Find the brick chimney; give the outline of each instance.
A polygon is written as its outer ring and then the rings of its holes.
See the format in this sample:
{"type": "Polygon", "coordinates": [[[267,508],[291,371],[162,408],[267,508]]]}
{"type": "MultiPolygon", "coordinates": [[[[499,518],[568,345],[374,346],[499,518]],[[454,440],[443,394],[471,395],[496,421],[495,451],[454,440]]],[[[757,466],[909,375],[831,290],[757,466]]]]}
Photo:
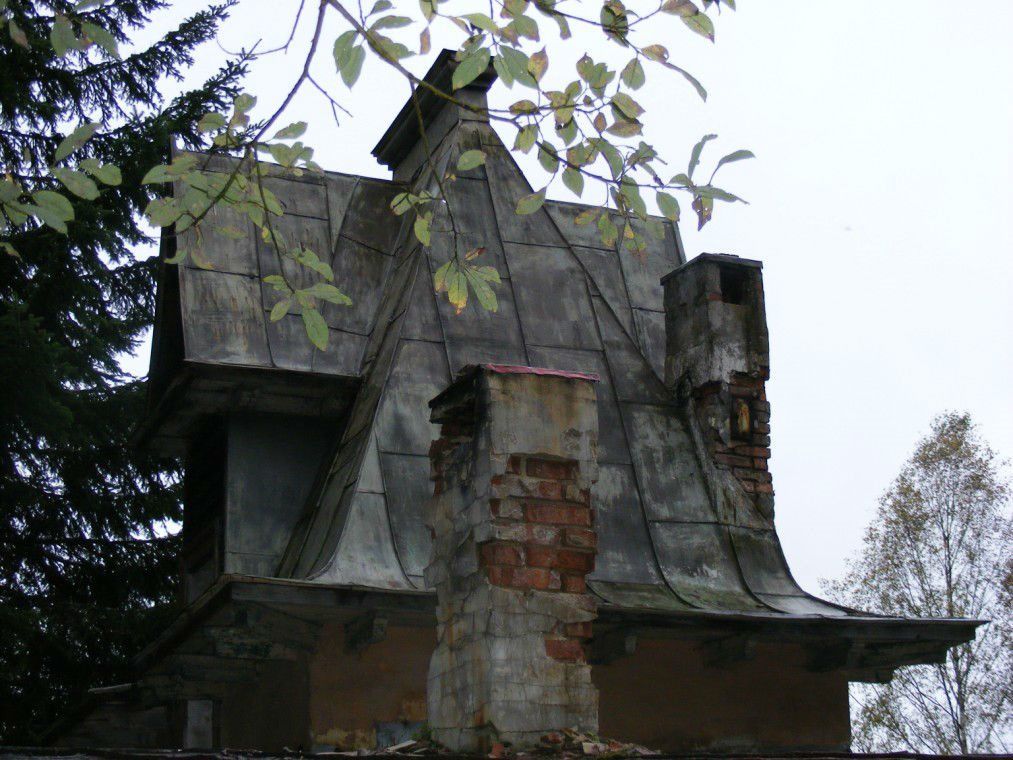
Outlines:
{"type": "Polygon", "coordinates": [[[597,476],[597,420],[595,376],[529,368],[487,365],[466,369],[460,378],[431,402],[432,420],[442,426],[430,452],[435,494],[428,505],[427,522],[433,534],[433,551],[424,578],[438,592],[438,644],[430,662],[427,711],[434,738],[455,751],[487,752],[495,741],[530,747],[546,732],[571,727],[596,731],[598,700],[582,645],[590,637],[595,608],[584,579],[594,567],[597,543],[589,491],[597,476]]]}
{"type": "Polygon", "coordinates": [[[769,377],[769,345],[765,314],[761,262],[724,254],[702,254],[663,278],[666,333],[665,383],[676,392],[690,397],[714,467],[733,476],[763,516],[773,519],[773,486],[767,463],[770,456],[770,408],[765,396],[765,382],[769,377]]]}

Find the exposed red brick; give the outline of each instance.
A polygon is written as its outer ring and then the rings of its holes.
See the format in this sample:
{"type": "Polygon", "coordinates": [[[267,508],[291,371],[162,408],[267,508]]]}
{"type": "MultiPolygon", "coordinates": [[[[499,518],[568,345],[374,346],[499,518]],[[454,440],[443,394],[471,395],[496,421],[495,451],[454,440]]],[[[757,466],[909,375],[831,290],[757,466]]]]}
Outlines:
{"type": "Polygon", "coordinates": [[[754,469],[765,471],[768,469],[767,461],[764,459],[753,459],[753,465],[754,469]]]}
{"type": "Polygon", "coordinates": [[[585,576],[581,575],[569,574],[562,575],[562,591],[568,593],[576,593],[581,594],[586,593],[587,589],[585,576]]]}
{"type": "Polygon", "coordinates": [[[771,431],[769,423],[765,422],[758,422],[754,420],[753,428],[756,433],[768,435],[771,431]]]}
{"type": "Polygon", "coordinates": [[[588,527],[591,525],[591,512],[586,506],[574,506],[550,502],[546,503],[526,502],[525,507],[525,517],[529,522],[546,524],[569,525],[588,527]]]}
{"type": "Polygon", "coordinates": [[[765,483],[760,483],[756,484],[755,489],[755,493],[768,494],[773,494],[774,492],[772,484],[769,482],[765,483]]]}
{"type": "Polygon", "coordinates": [[[564,496],[564,484],[558,481],[548,480],[538,481],[535,491],[538,497],[547,499],[562,500],[564,496]]]}
{"type": "Polygon", "coordinates": [[[721,453],[714,453],[713,458],[717,463],[726,465],[732,467],[747,467],[751,466],[751,459],[745,456],[721,453]]]}
{"type": "Polygon", "coordinates": [[[492,541],[480,546],[480,559],[484,566],[497,565],[520,566],[524,564],[524,553],[520,547],[500,542],[492,541]]]}
{"type": "Polygon", "coordinates": [[[564,629],[567,636],[580,639],[588,639],[592,637],[592,625],[590,621],[587,622],[573,623],[566,624],[564,629]]]}
{"type": "Polygon", "coordinates": [[[756,481],[763,483],[767,483],[771,481],[771,477],[769,473],[750,469],[744,469],[736,468],[733,472],[738,478],[756,481]]]}
{"type": "Polygon", "coordinates": [[[597,547],[597,535],[594,530],[578,528],[566,528],[562,543],[569,546],[592,549],[597,547]]]}
{"type": "Polygon", "coordinates": [[[748,457],[755,457],[765,459],[771,457],[771,452],[769,448],[752,446],[745,445],[747,446],[738,446],[735,448],[735,452],[740,455],[748,457]]]}
{"type": "Polygon", "coordinates": [[[526,471],[529,476],[547,479],[562,480],[571,480],[575,478],[577,467],[577,462],[570,460],[551,460],[529,457],[526,463],[526,471]]]}
{"type": "Polygon", "coordinates": [[[558,590],[561,586],[561,580],[558,574],[543,568],[513,567],[495,565],[488,568],[488,579],[494,585],[522,589],[547,590],[558,590]]]}
{"type": "Polygon", "coordinates": [[[526,553],[527,564],[532,567],[546,567],[566,571],[589,572],[594,569],[595,557],[593,552],[583,551],[572,549],[561,549],[538,546],[528,546],[526,553]]]}
{"type": "Polygon", "coordinates": [[[585,658],[583,647],[579,641],[573,640],[545,639],[545,646],[546,652],[549,657],[557,660],[567,662],[583,662],[585,658]]]}
{"type": "Polygon", "coordinates": [[[522,464],[522,457],[515,455],[511,455],[508,459],[506,468],[506,472],[513,474],[518,474],[521,472],[522,464]]]}
{"type": "Polygon", "coordinates": [[[760,391],[757,389],[752,387],[735,384],[729,386],[730,394],[735,397],[754,398],[759,398],[760,391]]]}
{"type": "Polygon", "coordinates": [[[561,540],[563,532],[562,528],[554,526],[536,524],[534,525],[525,525],[525,538],[527,543],[550,546],[558,545],[561,540]]]}

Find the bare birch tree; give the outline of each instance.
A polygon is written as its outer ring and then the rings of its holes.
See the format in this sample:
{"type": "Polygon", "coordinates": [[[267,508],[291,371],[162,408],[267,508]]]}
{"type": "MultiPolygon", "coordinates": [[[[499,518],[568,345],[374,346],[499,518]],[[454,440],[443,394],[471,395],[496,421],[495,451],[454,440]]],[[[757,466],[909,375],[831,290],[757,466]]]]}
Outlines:
{"type": "Polygon", "coordinates": [[[1013,729],[1013,597],[1009,585],[1013,569],[1009,507],[1010,483],[998,456],[981,437],[968,414],[944,413],[933,420],[930,434],[920,441],[903,469],[881,499],[877,514],[865,533],[862,554],[850,564],[846,576],[839,582],[827,583],[828,590],[843,601],[872,611],[915,617],[975,618],[989,620],[971,643],[951,649],[944,663],[898,669],[890,684],[855,686],[852,696],[855,750],[900,749],[930,753],[1009,751],[1013,729]]]}

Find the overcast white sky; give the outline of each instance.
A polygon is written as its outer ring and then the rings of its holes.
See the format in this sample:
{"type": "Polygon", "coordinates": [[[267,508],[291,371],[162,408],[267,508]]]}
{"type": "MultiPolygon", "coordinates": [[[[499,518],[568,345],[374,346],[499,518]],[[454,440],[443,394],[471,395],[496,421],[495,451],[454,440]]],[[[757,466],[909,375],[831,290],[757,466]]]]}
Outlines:
{"type": "MultiPolygon", "coordinates": [[[[653,69],[638,99],[647,109],[647,139],[681,171],[692,144],[705,132],[719,133],[702,163],[738,148],[751,148],[759,158],[724,168],[719,182],[752,204],[719,207],[712,224],[699,233],[687,218],[682,230],[688,254],[726,252],[763,260],[772,355],[771,399],[777,526],[792,569],[805,588],[817,592],[819,578],[840,575],[885,489],[935,414],[946,409],[970,410],[984,434],[1005,456],[1013,456],[1013,340],[1013,155],[1013,1],[983,0],[966,6],[943,0],[853,0],[847,3],[774,0],[739,0],[740,11],[719,17],[716,46],[671,26],[657,25],[657,40],[670,48],[673,60],[697,74],[711,94],[705,105],[676,76],[653,69]]],[[[318,162],[327,169],[388,177],[368,152],[406,98],[406,85],[373,61],[352,93],[336,86],[354,117],[335,127],[327,105],[313,96],[295,101],[289,121],[308,120],[318,162]]],[[[268,47],[285,38],[295,2],[242,0],[220,38],[232,50],[262,37],[268,47]]],[[[261,99],[261,114],[277,105],[301,62],[296,53],[257,64],[246,86],[261,99]]],[[[200,57],[196,73],[207,73],[222,53],[210,45],[200,57]]],[[[200,3],[185,0],[158,21],[175,20],[200,3]]],[[[326,48],[317,71],[321,79],[336,83],[326,48]]],[[[490,98],[503,106],[518,98],[498,84],[490,98]]],[[[583,50],[562,51],[549,43],[553,67],[583,50]]],[[[417,73],[425,72],[431,57],[410,64],[417,73]]],[[[606,45],[587,44],[593,55],[605,55],[606,45]]],[[[147,367],[144,356],[129,365],[147,367]]]]}

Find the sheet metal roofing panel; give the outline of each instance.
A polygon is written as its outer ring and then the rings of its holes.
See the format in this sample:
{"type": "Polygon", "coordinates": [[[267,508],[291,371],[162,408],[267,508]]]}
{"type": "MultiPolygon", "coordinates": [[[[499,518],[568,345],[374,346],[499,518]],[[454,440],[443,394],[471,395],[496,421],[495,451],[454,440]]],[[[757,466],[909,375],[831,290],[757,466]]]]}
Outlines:
{"type": "MultiPolygon", "coordinates": [[[[335,284],[351,296],[352,306],[322,305],[321,311],[331,330],[331,349],[325,353],[314,348],[306,339],[298,304],[292,304],[289,317],[272,324],[267,315],[280,296],[260,278],[283,271],[288,279],[303,286],[320,279],[304,267],[280,256],[256,234],[253,224],[226,208],[216,208],[209,217],[211,224],[199,244],[192,230],[180,235],[179,247],[189,253],[197,250],[198,256],[189,256],[178,269],[184,338],[184,359],[201,363],[272,368],[350,376],[358,376],[366,336],[373,323],[391,257],[340,235],[349,208],[365,208],[376,202],[387,203],[398,187],[382,180],[361,181],[351,176],[329,173],[321,177],[309,174],[297,179],[278,177],[278,168],[268,166],[265,185],[275,193],[286,213],[272,223],[289,243],[303,243],[335,268],[335,284]],[[239,239],[213,233],[213,229],[228,225],[245,234],[239,239]],[[213,269],[199,266],[206,260],[213,269]]],[[[351,235],[370,236],[374,246],[386,246],[399,225],[377,223],[375,206],[369,220],[355,219],[349,228],[351,235]]],[[[233,165],[218,157],[210,163],[211,170],[226,171],[233,165]]]]}
{"type": "MultiPolygon", "coordinates": [[[[433,272],[452,256],[454,242],[442,212],[435,219],[432,248],[400,251],[397,240],[410,241],[411,215],[388,217],[389,185],[341,180],[325,185],[324,206],[301,199],[302,209],[327,210],[336,274],[349,283],[362,310],[335,311],[327,320],[360,336],[365,376],[338,454],[282,566],[287,574],[320,582],[369,586],[388,590],[420,588],[430,540],[423,521],[423,507],[431,491],[427,451],[437,431],[429,421],[428,402],[448,385],[453,372],[468,364],[487,362],[540,366],[598,374],[601,472],[594,493],[599,529],[599,558],[590,586],[606,604],[641,610],[841,614],[839,609],[808,596],[792,581],[773,531],[761,519],[739,513],[719,487],[715,493],[690,416],[661,381],[664,357],[664,321],[660,277],[683,262],[675,230],[666,223],[666,240],[650,240],[646,259],[611,249],[572,222],[578,207],[552,203],[525,218],[514,214],[515,201],[532,190],[487,125],[447,130],[437,164],[445,163],[479,137],[487,148],[488,164],[451,184],[450,197],[461,249],[485,248],[479,262],[495,267],[501,276],[496,312],[481,309],[473,301],[460,314],[432,286],[433,272]]],[[[295,351],[288,363],[303,367],[305,354],[295,351]]]]}

